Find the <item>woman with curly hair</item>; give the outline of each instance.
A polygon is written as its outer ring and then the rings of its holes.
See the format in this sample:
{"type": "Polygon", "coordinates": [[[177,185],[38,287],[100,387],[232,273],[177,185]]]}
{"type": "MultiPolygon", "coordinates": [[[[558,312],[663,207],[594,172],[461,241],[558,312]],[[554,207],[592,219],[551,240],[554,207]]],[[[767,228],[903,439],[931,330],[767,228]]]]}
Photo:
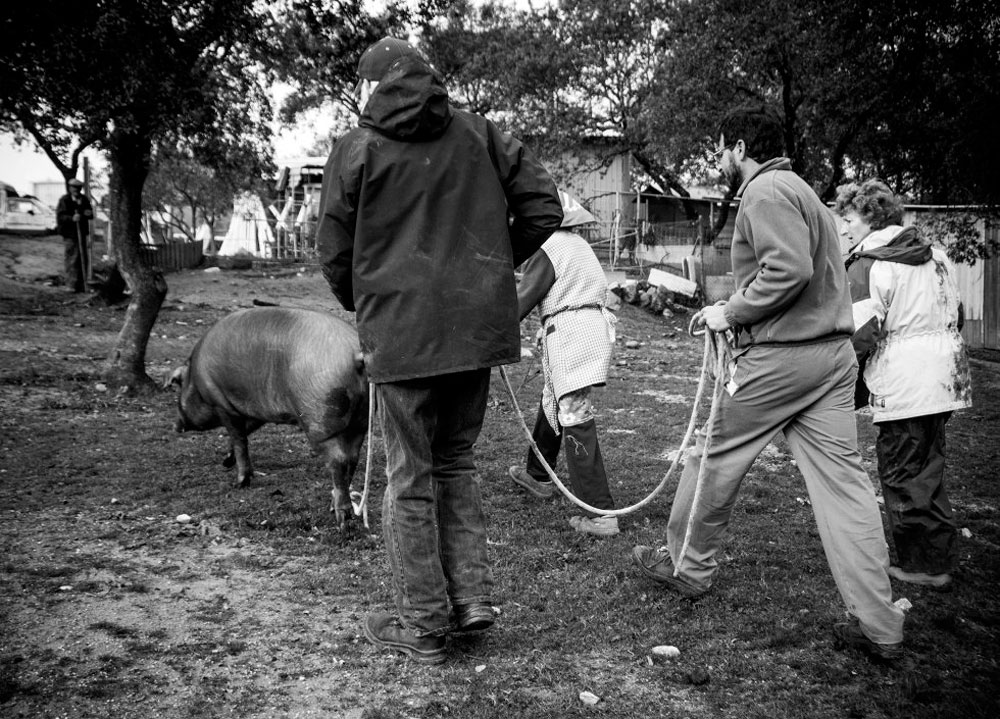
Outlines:
{"type": "Polygon", "coordinates": [[[842,231],[852,243],[846,263],[851,290],[855,325],[854,346],[864,373],[856,398],[856,406],[870,405],[879,432],[876,444],[880,482],[898,562],[888,572],[896,580],[942,589],[950,585],[957,558],[956,527],[945,487],[945,425],[953,411],[971,406],[971,383],[966,352],[960,333],[962,312],[954,267],[943,250],[931,246],[913,226],[902,228],[903,202],[879,179],[839,186],[835,209],[843,219],[842,231]]]}

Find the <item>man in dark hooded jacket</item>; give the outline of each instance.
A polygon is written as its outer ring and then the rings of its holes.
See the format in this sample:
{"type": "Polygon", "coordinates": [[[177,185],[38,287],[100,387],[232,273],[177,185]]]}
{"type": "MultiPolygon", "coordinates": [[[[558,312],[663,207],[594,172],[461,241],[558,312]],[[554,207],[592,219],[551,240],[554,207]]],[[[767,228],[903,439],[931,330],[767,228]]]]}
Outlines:
{"type": "Polygon", "coordinates": [[[546,171],[521,143],[482,117],[452,108],[439,74],[407,42],[387,37],[367,49],[358,64],[360,123],[335,144],[325,169],[317,240],[322,268],[334,294],[345,308],[354,312],[386,446],[388,485],[383,502],[383,529],[395,593],[396,613],[376,613],[366,619],[364,630],[369,640],[429,664],[445,660],[445,634],[485,629],[493,624],[491,567],[487,556],[485,524],[472,452],[485,415],[491,367],[516,362],[520,357],[519,315],[513,268],[531,256],[560,225],[562,214],[557,189],[546,171]]]}

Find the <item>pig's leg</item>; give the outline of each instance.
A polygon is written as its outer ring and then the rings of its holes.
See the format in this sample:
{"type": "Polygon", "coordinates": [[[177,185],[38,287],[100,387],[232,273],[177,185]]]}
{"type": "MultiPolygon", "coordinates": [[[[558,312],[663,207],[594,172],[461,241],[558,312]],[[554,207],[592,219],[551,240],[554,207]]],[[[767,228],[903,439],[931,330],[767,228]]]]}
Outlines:
{"type": "MultiPolygon", "coordinates": [[[[245,422],[245,433],[247,437],[266,423],[255,419],[247,419],[245,422]]],[[[224,468],[232,468],[237,462],[236,455],[233,449],[233,445],[231,440],[229,452],[222,462],[224,468]]],[[[246,443],[246,437],[243,442],[246,443]]]]}
{"type": "MultiPolygon", "coordinates": [[[[230,454],[237,469],[237,477],[236,482],[237,486],[245,486],[254,474],[248,451],[248,427],[258,421],[241,417],[222,414],[220,418],[222,424],[228,432],[230,439],[230,454]]],[[[258,423],[254,428],[260,427],[258,423]]]]}
{"type": "Polygon", "coordinates": [[[333,436],[317,443],[317,448],[332,479],[332,497],[331,512],[335,513],[337,524],[341,531],[346,530],[353,515],[350,497],[350,487],[358,462],[358,455],[362,438],[345,441],[344,436],[333,436]]]}

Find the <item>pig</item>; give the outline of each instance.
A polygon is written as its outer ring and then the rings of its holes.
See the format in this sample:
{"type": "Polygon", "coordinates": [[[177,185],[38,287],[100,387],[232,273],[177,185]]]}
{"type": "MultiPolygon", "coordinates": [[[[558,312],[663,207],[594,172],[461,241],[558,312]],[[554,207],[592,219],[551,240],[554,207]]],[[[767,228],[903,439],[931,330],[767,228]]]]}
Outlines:
{"type": "Polygon", "coordinates": [[[187,362],[172,373],[165,384],[180,386],[175,430],[179,432],[225,427],[230,437],[230,451],[223,466],[237,468],[237,486],[244,486],[254,475],[248,451],[248,435],[268,422],[300,425],[312,447],[323,459],[333,481],[331,509],[341,530],[346,529],[351,516],[350,487],[368,425],[368,385],[357,332],[350,324],[326,312],[274,306],[239,310],[219,320],[196,344],[187,362]]]}

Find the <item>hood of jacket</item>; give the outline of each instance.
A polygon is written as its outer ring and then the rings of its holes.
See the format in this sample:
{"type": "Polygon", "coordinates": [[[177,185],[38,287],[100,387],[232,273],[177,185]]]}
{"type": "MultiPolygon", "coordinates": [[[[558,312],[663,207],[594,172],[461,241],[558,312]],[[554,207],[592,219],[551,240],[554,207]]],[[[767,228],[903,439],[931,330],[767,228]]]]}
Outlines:
{"type": "Polygon", "coordinates": [[[359,126],[371,128],[395,140],[414,142],[432,140],[442,135],[452,120],[452,113],[447,92],[439,75],[431,66],[419,58],[407,57],[395,63],[376,87],[363,110],[359,120],[359,126]]]}
{"type": "Polygon", "coordinates": [[[855,258],[863,258],[912,265],[921,265],[931,260],[932,256],[931,245],[923,240],[913,226],[903,228],[893,225],[874,232],[862,240],[850,254],[855,258]]]}
{"type": "Polygon", "coordinates": [[[748,177],[744,178],[735,196],[741,198],[750,182],[762,174],[768,172],[779,170],[786,170],[791,171],[792,167],[790,159],[783,157],[777,157],[769,160],[760,165],[754,173],[748,177]]]}

